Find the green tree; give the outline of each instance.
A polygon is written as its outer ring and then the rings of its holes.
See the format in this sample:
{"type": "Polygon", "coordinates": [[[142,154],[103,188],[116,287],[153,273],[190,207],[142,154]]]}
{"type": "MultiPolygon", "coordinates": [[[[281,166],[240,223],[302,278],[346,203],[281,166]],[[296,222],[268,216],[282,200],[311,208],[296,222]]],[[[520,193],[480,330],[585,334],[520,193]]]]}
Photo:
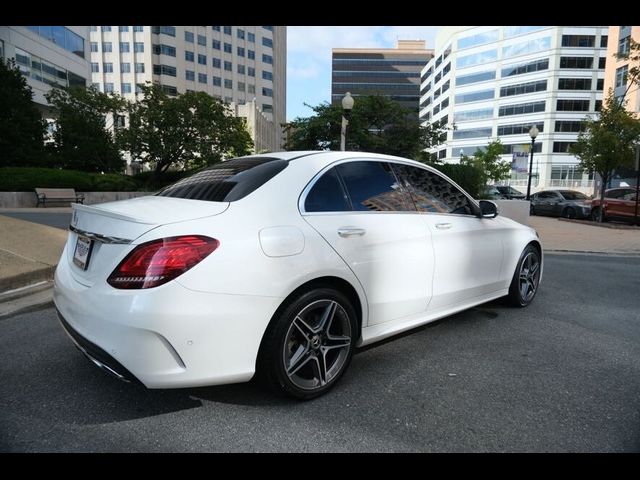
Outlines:
{"type": "Polygon", "coordinates": [[[254,145],[244,119],[233,116],[228,106],[221,101],[203,92],[190,92],[171,98],[158,84],[142,86],[143,99],[128,106],[129,126],[119,131],[118,142],[122,149],[130,153],[133,158],[151,162],[155,167],[156,178],[172,166],[189,169],[216,163],[226,158],[250,154],[254,145]]]}
{"type": "MultiPolygon", "coordinates": [[[[601,178],[600,199],[603,206],[606,186],[615,168],[632,166],[635,156],[635,149],[640,141],[640,122],[635,114],[625,109],[626,102],[618,102],[610,89],[607,97],[598,118],[585,117],[586,129],[578,135],[577,142],[570,147],[570,151],[580,159],[580,168],[589,171],[594,171],[599,174],[601,178]]],[[[602,222],[602,209],[599,210],[598,221],[602,222]]]]}
{"type": "Polygon", "coordinates": [[[511,171],[511,166],[509,162],[500,160],[503,153],[503,146],[499,138],[490,142],[487,146],[485,150],[477,149],[472,158],[465,155],[461,156],[460,163],[476,167],[480,173],[479,179],[482,183],[482,187],[490,182],[498,182],[510,177],[511,171]]]}
{"type": "Polygon", "coordinates": [[[28,85],[26,79],[15,65],[13,59],[6,62],[0,58],[0,166],[32,166],[44,163],[44,136],[46,129],[46,124],[43,120],[39,111],[32,101],[32,89],[28,85]]]}
{"type": "Polygon", "coordinates": [[[52,146],[53,160],[53,166],[93,172],[120,172],[124,168],[124,163],[106,119],[111,118],[124,108],[125,102],[121,97],[100,92],[94,88],[74,87],[63,88],[55,87],[45,96],[50,104],[56,109],[58,117],[55,123],[54,141],[52,146]]]}
{"type": "MultiPolygon", "coordinates": [[[[356,100],[349,119],[346,150],[363,151],[408,157],[423,160],[428,158],[424,150],[440,143],[446,138],[447,125],[437,122],[424,127],[420,126],[417,116],[411,115],[409,110],[403,108],[385,96],[359,96],[356,100]]],[[[299,117],[284,125],[287,135],[286,150],[340,150],[340,141],[342,110],[341,106],[324,103],[316,106],[307,105],[315,112],[312,116],[303,118],[299,117]]]]}

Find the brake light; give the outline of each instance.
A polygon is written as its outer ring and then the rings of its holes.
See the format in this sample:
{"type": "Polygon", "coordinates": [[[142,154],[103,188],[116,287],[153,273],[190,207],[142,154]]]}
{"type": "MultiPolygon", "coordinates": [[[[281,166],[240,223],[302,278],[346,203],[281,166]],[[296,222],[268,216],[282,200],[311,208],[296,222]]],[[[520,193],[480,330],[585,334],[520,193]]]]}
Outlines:
{"type": "Polygon", "coordinates": [[[220,242],[213,238],[197,235],[173,237],[150,241],[139,245],[124,258],[106,281],[115,288],[122,289],[141,289],[152,288],[166,283],[182,274],[203,260],[219,246],[220,242]]]}

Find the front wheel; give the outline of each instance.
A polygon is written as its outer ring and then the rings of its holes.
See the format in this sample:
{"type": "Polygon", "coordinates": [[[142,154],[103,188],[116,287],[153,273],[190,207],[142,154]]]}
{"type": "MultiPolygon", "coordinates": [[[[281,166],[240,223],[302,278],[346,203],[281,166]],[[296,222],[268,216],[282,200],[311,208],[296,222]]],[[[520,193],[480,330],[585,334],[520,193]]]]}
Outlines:
{"type": "Polygon", "coordinates": [[[353,354],[357,328],[356,313],[349,301],[341,292],[327,288],[318,288],[300,295],[286,306],[270,326],[264,338],[258,365],[260,376],[271,388],[298,399],[307,400],[323,394],[335,385],[347,368],[353,354]]]}
{"type": "Polygon", "coordinates": [[[524,307],[531,303],[537,292],[540,278],[541,268],[541,257],[537,248],[532,245],[528,245],[524,250],[517,264],[509,290],[508,299],[509,303],[518,307],[524,307]]]}
{"type": "Polygon", "coordinates": [[[568,207],[564,209],[562,213],[562,217],[569,219],[575,219],[576,217],[576,213],[575,209],[571,207],[568,207]]]}

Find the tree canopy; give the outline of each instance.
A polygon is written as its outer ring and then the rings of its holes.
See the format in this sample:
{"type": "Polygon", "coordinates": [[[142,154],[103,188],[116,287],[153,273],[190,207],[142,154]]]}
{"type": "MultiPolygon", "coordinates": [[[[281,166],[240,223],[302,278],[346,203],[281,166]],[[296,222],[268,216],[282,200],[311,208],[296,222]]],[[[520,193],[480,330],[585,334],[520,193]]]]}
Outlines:
{"type": "Polygon", "coordinates": [[[485,150],[477,149],[472,158],[464,155],[461,158],[460,163],[474,166],[480,171],[480,180],[483,186],[491,182],[495,183],[510,177],[511,171],[511,163],[500,160],[503,153],[503,145],[499,138],[490,142],[487,146],[485,150]]]}
{"type": "Polygon", "coordinates": [[[45,96],[49,102],[58,111],[53,139],[52,152],[52,166],[88,171],[101,172],[118,172],[124,169],[124,161],[114,141],[113,134],[106,124],[106,120],[124,109],[125,103],[121,97],[100,92],[96,88],[72,87],[65,88],[55,87],[45,96]]]}
{"type": "Polygon", "coordinates": [[[127,106],[129,125],[119,131],[117,136],[119,147],[130,153],[132,158],[151,162],[155,167],[155,171],[158,175],[173,165],[188,168],[194,168],[216,163],[225,158],[249,154],[254,146],[244,119],[233,116],[229,108],[221,101],[203,92],[190,92],[174,97],[169,96],[158,84],[142,86],[142,99],[127,106]]]}
{"type": "Polygon", "coordinates": [[[15,65],[12,59],[5,63],[4,59],[0,59],[0,166],[28,166],[43,163],[44,149],[44,136],[46,129],[46,124],[42,119],[41,114],[32,101],[32,89],[28,85],[26,79],[15,65]]]}
{"type": "MultiPolygon", "coordinates": [[[[350,115],[346,141],[346,149],[350,150],[389,154],[417,159],[426,159],[425,149],[443,142],[446,138],[447,126],[438,121],[425,127],[420,126],[418,118],[389,98],[382,96],[358,96],[350,115]]],[[[340,141],[342,110],[341,106],[324,103],[316,106],[307,105],[313,110],[314,115],[303,118],[299,117],[285,125],[287,133],[286,150],[340,150],[340,141]]]]}

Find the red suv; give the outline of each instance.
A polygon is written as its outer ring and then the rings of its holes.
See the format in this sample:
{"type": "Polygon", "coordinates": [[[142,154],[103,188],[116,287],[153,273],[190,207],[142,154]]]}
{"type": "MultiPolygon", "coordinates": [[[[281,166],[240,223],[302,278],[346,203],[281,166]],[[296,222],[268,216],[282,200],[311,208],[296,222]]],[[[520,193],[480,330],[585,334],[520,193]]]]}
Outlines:
{"type": "MultiPolygon", "coordinates": [[[[625,188],[614,188],[605,191],[604,207],[603,212],[603,222],[611,219],[627,221],[632,223],[636,220],[634,219],[636,202],[636,188],[623,187],[625,188]]],[[[599,195],[591,201],[591,219],[597,220],[600,209],[600,200],[599,195]]],[[[640,215],[640,211],[637,213],[640,215]]]]}

